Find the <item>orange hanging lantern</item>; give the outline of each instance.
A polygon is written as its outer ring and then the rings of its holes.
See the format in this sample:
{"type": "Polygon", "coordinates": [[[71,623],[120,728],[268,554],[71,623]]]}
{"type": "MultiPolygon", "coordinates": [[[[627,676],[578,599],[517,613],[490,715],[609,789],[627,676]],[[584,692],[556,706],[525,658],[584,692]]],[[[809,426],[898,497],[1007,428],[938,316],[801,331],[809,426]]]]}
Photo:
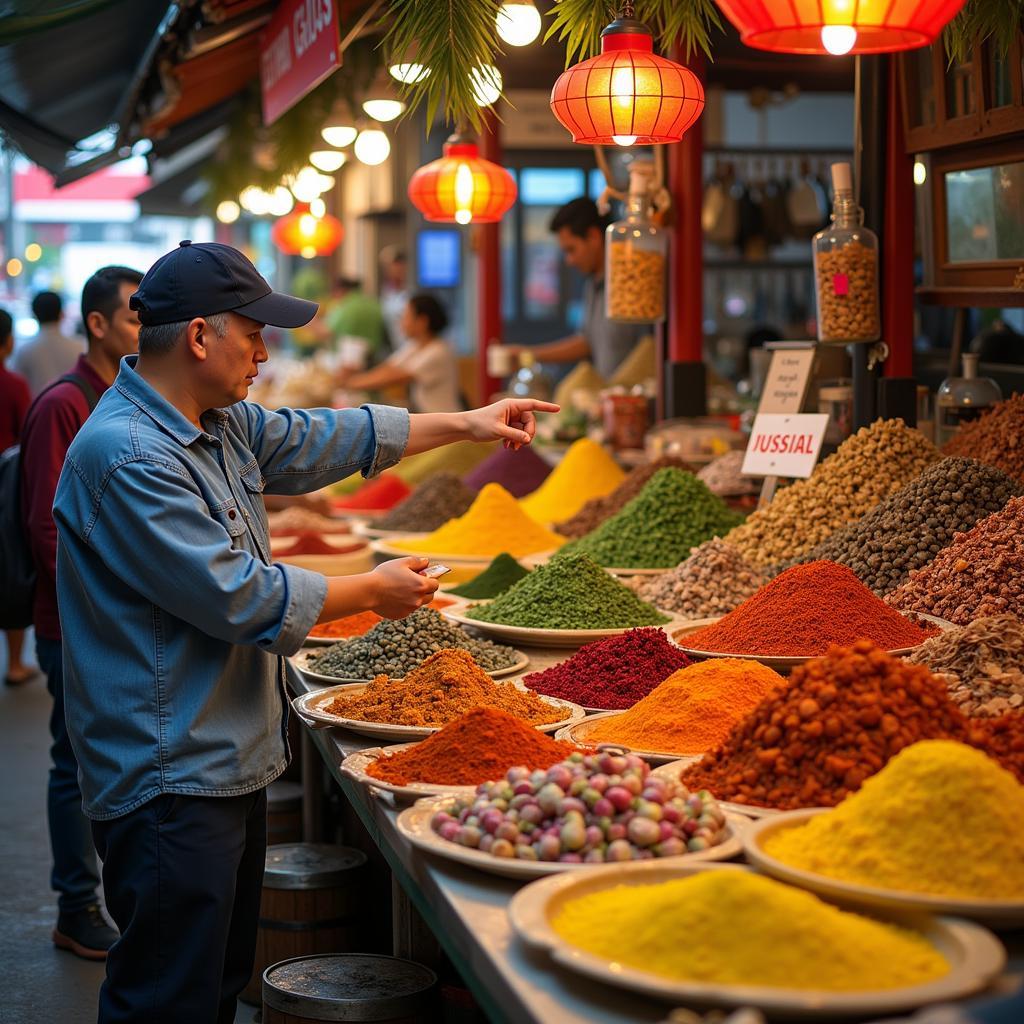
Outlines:
{"type": "Polygon", "coordinates": [[[276,220],[272,228],[271,238],[281,251],[289,255],[299,255],[307,259],[331,254],[342,241],[344,234],[343,226],[337,218],[329,214],[317,218],[310,212],[308,204],[300,203],[287,215],[276,220]]]}
{"type": "Polygon", "coordinates": [[[633,3],[623,3],[621,17],[603,30],[601,37],[601,54],[570,67],[555,81],[550,102],[555,116],[571,134],[575,143],[599,145],[661,144],[678,142],[699,117],[705,105],[704,90],[698,78],[688,68],[653,53],[653,40],[648,27],[633,18],[633,3]]]}
{"type": "Polygon", "coordinates": [[[872,54],[912,49],[932,44],[946,24],[959,12],[966,0],[717,0],[720,8],[739,31],[743,42],[752,47],[771,51],[810,54],[872,54]]]}
{"type": "Polygon", "coordinates": [[[410,200],[428,221],[461,224],[498,222],[514,203],[517,195],[516,183],[511,174],[498,164],[480,157],[477,145],[456,133],[449,137],[443,148],[443,156],[419,168],[410,179],[408,193],[410,200]]]}

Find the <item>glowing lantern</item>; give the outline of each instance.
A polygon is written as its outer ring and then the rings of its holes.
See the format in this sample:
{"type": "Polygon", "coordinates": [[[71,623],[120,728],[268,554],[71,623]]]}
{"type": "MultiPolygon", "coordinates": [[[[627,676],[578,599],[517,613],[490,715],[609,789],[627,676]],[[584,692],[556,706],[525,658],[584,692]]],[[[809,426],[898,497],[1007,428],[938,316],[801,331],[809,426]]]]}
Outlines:
{"type": "Polygon", "coordinates": [[[342,241],[344,233],[341,222],[333,216],[328,214],[318,218],[313,215],[306,204],[297,204],[294,210],[274,223],[271,234],[272,239],[281,251],[289,255],[300,255],[306,258],[328,255],[334,251],[342,241]]]}
{"type": "Polygon", "coordinates": [[[743,42],[751,47],[781,52],[814,54],[879,53],[919,48],[933,43],[943,28],[959,11],[966,0],[785,0],[718,0],[719,6],[739,31],[743,42]]]}
{"type": "Polygon", "coordinates": [[[516,184],[510,173],[498,164],[480,157],[476,144],[455,133],[445,143],[442,157],[418,169],[411,178],[408,190],[410,200],[428,221],[464,224],[497,222],[513,206],[517,193],[516,184]]]}
{"type": "Polygon", "coordinates": [[[636,143],[647,144],[678,142],[700,115],[705,103],[704,90],[699,80],[688,68],[653,53],[653,40],[646,26],[632,18],[632,4],[623,4],[624,16],[605,28],[601,36],[601,54],[571,67],[557,79],[551,93],[551,107],[556,117],[569,131],[576,143],[630,146],[636,143]]]}

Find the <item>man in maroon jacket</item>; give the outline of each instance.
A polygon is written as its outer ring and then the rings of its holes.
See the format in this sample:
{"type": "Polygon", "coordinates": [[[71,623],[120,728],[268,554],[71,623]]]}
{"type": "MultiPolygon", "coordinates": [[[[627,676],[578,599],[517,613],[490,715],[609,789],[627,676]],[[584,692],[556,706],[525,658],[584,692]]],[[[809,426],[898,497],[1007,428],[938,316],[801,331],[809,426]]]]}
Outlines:
{"type": "Polygon", "coordinates": [[[37,575],[33,613],[38,661],[54,701],[50,723],[53,746],[48,791],[48,816],[53,862],[51,885],[58,894],[58,921],[52,937],[56,946],[88,959],[103,960],[117,936],[100,912],[96,856],[88,820],[83,813],[77,762],[69,741],[64,715],[62,645],[56,593],[57,534],[52,515],[52,502],[68,448],[98,400],[115,379],[121,358],[138,351],[139,319],[128,303],[143,275],[126,267],[111,266],[100,269],[85,284],[82,295],[82,317],[89,345],[71,372],[38,397],[28,414],[22,436],[22,498],[25,523],[37,575]]]}

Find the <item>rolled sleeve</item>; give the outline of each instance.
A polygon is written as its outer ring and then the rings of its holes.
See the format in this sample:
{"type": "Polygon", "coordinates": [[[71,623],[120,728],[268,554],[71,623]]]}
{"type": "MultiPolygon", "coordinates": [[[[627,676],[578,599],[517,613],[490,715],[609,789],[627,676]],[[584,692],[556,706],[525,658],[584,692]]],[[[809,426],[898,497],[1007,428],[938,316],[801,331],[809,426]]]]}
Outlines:
{"type": "Polygon", "coordinates": [[[364,471],[364,476],[374,476],[398,463],[403,456],[408,445],[410,426],[409,411],[395,407],[376,405],[367,405],[362,407],[370,416],[376,443],[374,458],[369,468],[364,471]]]}
{"type": "Polygon", "coordinates": [[[295,566],[276,563],[276,567],[284,573],[288,592],[281,627],[277,637],[265,648],[272,653],[288,657],[297,653],[320,616],[327,594],[327,581],[324,575],[295,566]]]}

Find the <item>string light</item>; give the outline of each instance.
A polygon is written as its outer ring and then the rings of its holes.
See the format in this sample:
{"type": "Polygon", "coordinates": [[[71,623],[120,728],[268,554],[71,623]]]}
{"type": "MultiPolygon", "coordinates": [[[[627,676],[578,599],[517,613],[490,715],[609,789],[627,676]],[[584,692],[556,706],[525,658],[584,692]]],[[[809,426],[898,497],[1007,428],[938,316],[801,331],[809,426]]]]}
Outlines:
{"type": "Polygon", "coordinates": [[[309,159],[310,164],[315,168],[321,171],[328,172],[336,171],[346,162],[347,158],[346,154],[336,150],[318,150],[311,153],[309,159]]]}
{"type": "Polygon", "coordinates": [[[422,64],[414,62],[396,63],[389,67],[389,73],[394,79],[403,84],[417,84],[425,80],[431,73],[431,69],[422,64]]]}
{"type": "Polygon", "coordinates": [[[358,135],[358,131],[355,127],[344,125],[332,125],[321,128],[321,136],[328,145],[341,149],[350,145],[358,135]]]}
{"type": "Polygon", "coordinates": [[[377,166],[387,160],[390,154],[390,143],[386,134],[382,131],[375,129],[367,129],[360,132],[356,138],[354,146],[354,153],[359,161],[370,166],[377,166]]]}
{"type": "Polygon", "coordinates": [[[498,33],[502,40],[510,45],[520,47],[528,45],[538,38],[542,26],[541,17],[532,0],[507,0],[501,6],[496,17],[496,25],[498,33]]]}
{"type": "Polygon", "coordinates": [[[27,245],[24,252],[25,260],[29,262],[36,262],[42,257],[42,247],[37,243],[34,242],[27,245]]]}
{"type": "Polygon", "coordinates": [[[219,222],[226,224],[231,224],[238,220],[240,215],[241,209],[237,202],[230,200],[225,200],[218,203],[216,210],[216,217],[219,222]]]}

